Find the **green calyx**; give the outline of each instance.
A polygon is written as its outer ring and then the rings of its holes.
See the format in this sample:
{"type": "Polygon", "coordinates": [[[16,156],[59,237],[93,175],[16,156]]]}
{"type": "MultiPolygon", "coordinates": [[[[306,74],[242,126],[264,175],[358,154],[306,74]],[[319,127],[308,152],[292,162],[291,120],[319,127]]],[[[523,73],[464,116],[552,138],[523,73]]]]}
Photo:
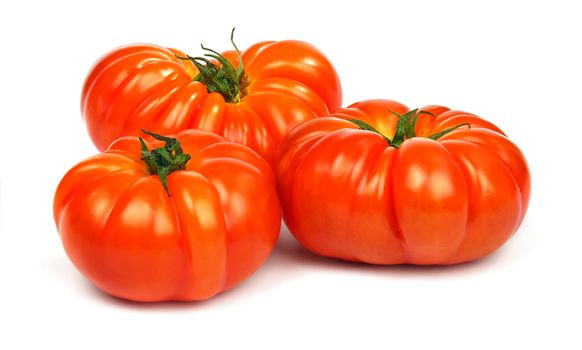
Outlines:
{"type": "Polygon", "coordinates": [[[150,175],[158,175],[167,194],[171,196],[168,189],[167,180],[168,175],[174,171],[179,170],[184,170],[187,163],[191,157],[190,155],[184,153],[179,142],[176,138],[167,137],[152,133],[146,130],[142,129],[142,132],[153,137],[155,139],[165,142],[164,147],[157,148],[150,151],[141,137],[139,138],[142,150],[142,155],[141,159],[147,164],[150,175]]]}
{"type": "Polygon", "coordinates": [[[192,80],[202,82],[206,86],[208,93],[216,92],[221,94],[227,103],[239,103],[241,99],[247,95],[247,88],[249,84],[248,78],[244,70],[241,53],[234,41],[234,29],[233,27],[230,39],[234,48],[238,54],[238,69],[235,69],[234,65],[222,55],[216,51],[206,47],[201,43],[201,48],[206,52],[203,57],[193,57],[189,56],[185,57],[176,56],[178,59],[191,61],[198,68],[199,74],[192,80]],[[208,59],[213,58],[221,64],[219,66],[208,59]]]}
{"type": "MultiPolygon", "coordinates": [[[[384,137],[390,146],[397,148],[399,148],[406,139],[416,137],[415,128],[419,115],[424,114],[434,115],[432,113],[425,111],[418,111],[418,108],[401,115],[393,111],[389,111],[398,117],[398,121],[393,139],[391,139],[384,135],[374,127],[358,119],[349,119],[349,121],[357,125],[362,130],[366,130],[374,132],[384,137]]],[[[427,137],[433,140],[437,140],[441,137],[463,126],[468,126],[470,129],[470,123],[464,123],[448,128],[427,137]]]]}

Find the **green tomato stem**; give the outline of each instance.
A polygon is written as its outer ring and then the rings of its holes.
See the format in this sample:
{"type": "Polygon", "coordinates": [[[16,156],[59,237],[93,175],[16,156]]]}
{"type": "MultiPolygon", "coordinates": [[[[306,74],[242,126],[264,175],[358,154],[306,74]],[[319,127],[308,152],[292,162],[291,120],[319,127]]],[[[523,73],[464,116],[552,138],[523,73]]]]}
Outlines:
{"type": "Polygon", "coordinates": [[[150,151],[144,141],[140,136],[139,140],[142,148],[142,155],[141,159],[147,164],[149,173],[151,175],[158,175],[167,194],[170,198],[171,196],[168,189],[167,180],[168,175],[173,172],[179,170],[184,170],[187,163],[191,157],[189,154],[184,153],[179,142],[176,138],[172,138],[156,134],[143,129],[142,132],[153,137],[155,139],[165,142],[164,147],[157,148],[150,151]]]}
{"type": "MultiPolygon", "coordinates": [[[[389,111],[398,117],[398,122],[396,126],[396,130],[393,138],[391,139],[372,126],[358,119],[347,119],[351,122],[357,125],[360,129],[374,132],[382,136],[388,143],[391,147],[399,148],[405,140],[415,137],[417,137],[415,133],[415,128],[419,115],[424,114],[434,115],[432,113],[424,111],[418,111],[418,108],[401,115],[393,111],[389,111]]],[[[460,127],[465,126],[471,127],[469,123],[464,123],[448,128],[427,137],[433,140],[437,140],[441,137],[455,130],[460,127]]]]}
{"type": "Polygon", "coordinates": [[[231,42],[238,55],[238,69],[236,69],[232,63],[217,51],[208,48],[201,44],[201,48],[206,52],[203,57],[193,57],[189,56],[185,57],[175,56],[179,59],[184,60],[189,60],[198,68],[199,74],[192,80],[202,82],[206,86],[208,93],[216,92],[221,94],[227,103],[239,103],[247,94],[247,90],[249,83],[247,74],[245,73],[241,53],[234,41],[234,33],[235,27],[231,32],[231,42]],[[213,58],[221,64],[218,66],[205,57],[213,58]]]}

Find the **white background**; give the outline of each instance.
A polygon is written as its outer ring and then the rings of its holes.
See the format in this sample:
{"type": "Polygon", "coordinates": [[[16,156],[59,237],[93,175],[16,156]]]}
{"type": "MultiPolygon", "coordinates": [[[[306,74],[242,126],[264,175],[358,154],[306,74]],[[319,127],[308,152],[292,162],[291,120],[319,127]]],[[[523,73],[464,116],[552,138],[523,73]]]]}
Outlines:
{"type": "Polygon", "coordinates": [[[580,133],[582,113],[582,20],[576,1],[430,2],[408,1],[400,3],[287,1],[262,5],[248,1],[187,1],[171,4],[144,1],[105,3],[6,1],[0,5],[0,349],[37,348],[84,349],[271,348],[497,349],[510,348],[582,349],[581,227],[580,133]],[[77,162],[96,152],[88,137],[79,112],[79,96],[85,75],[96,58],[120,44],[148,42],[179,48],[198,55],[200,42],[218,50],[229,49],[228,37],[232,26],[237,26],[236,39],[241,49],[261,40],[295,38],[315,43],[334,63],[344,85],[344,105],[366,98],[393,98],[413,107],[439,103],[478,114],[500,126],[524,152],[530,164],[533,184],[530,210],[520,230],[500,251],[485,260],[453,267],[371,267],[322,259],[304,251],[286,231],[263,268],[237,288],[205,302],[144,305],[117,300],[97,291],[77,272],[64,253],[52,219],[52,195],[62,175],[77,162]]]}

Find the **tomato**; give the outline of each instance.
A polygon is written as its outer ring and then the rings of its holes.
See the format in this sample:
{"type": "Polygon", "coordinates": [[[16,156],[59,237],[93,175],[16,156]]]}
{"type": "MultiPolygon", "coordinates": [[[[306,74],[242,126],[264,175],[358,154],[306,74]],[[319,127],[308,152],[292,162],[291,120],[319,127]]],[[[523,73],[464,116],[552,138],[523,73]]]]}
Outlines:
{"type": "Polygon", "coordinates": [[[206,57],[191,57],[178,50],[148,44],[132,45],[115,49],[99,59],[87,76],[83,89],[81,101],[82,114],[91,138],[99,150],[105,150],[112,141],[122,136],[139,134],[142,127],[160,134],[173,134],[185,129],[193,128],[207,130],[221,135],[233,141],[249,146],[270,162],[274,162],[276,148],[280,140],[291,128],[304,121],[322,115],[327,115],[341,106],[342,93],[340,83],[334,67],[318,49],[308,43],[292,40],[266,41],[255,44],[239,55],[237,49],[220,54],[205,47],[206,57]]]}
{"type": "Polygon", "coordinates": [[[253,151],[242,145],[227,141],[218,135],[198,130],[187,130],[172,138],[151,135],[159,140],[140,144],[141,139],[129,136],[118,139],[104,152],[83,161],[71,169],[64,177],[57,188],[54,201],[54,218],[66,252],[79,271],[100,289],[117,297],[138,301],[185,300],[205,299],[234,286],[255,271],[269,255],[278,237],[281,221],[281,212],[276,190],[275,177],[270,165],[253,151]]]}
{"type": "Polygon", "coordinates": [[[387,100],[370,100],[357,103],[330,116],[307,121],[290,132],[280,146],[278,171],[279,191],[285,221],[293,235],[308,249],[323,256],[375,264],[454,264],[481,258],[493,252],[511,237],[518,228],[527,210],[530,193],[530,176],[526,161],[521,151],[494,125],[475,115],[438,106],[431,106],[411,111],[400,103],[387,100]]]}

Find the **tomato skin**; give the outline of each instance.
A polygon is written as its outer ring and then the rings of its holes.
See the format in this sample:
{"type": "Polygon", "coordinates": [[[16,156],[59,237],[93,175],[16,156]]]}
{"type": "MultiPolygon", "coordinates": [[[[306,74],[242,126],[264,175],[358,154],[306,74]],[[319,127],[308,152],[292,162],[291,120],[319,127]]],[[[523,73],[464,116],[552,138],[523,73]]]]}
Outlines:
{"type": "MultiPolygon", "coordinates": [[[[166,193],[158,175],[148,175],[148,168],[141,159],[141,149],[137,137],[125,137],[117,140],[104,152],[83,161],[71,169],[63,178],[56,191],[54,202],[54,218],[66,252],[79,271],[100,289],[117,297],[138,301],[187,300],[203,300],[234,286],[254,272],[269,255],[279,234],[281,215],[274,175],[269,164],[249,148],[226,140],[219,136],[201,130],[187,130],[176,136],[185,152],[192,156],[185,169],[173,172],[168,177],[168,187],[171,197],[166,193]]],[[[148,149],[162,146],[160,141],[149,143],[148,149]]]]}
{"type": "Polygon", "coordinates": [[[403,115],[409,108],[397,102],[388,100],[369,100],[356,103],[330,116],[308,121],[293,129],[282,142],[279,149],[277,170],[280,196],[285,221],[291,232],[306,248],[320,255],[346,260],[376,264],[453,264],[478,259],[492,253],[509,239],[518,228],[524,217],[528,206],[531,184],[527,163],[522,153],[496,126],[470,113],[450,110],[441,106],[428,106],[422,109],[435,115],[421,114],[415,129],[417,137],[409,138],[398,148],[392,147],[379,133],[363,130],[347,119],[361,119],[392,139],[399,119],[389,110],[403,115]],[[461,123],[470,123],[471,128],[460,128],[434,141],[428,136],[461,123]]]}
{"type": "MultiPolygon", "coordinates": [[[[189,128],[196,128],[220,134],[230,140],[249,146],[272,164],[275,160],[275,152],[278,142],[287,131],[303,121],[328,114],[341,106],[342,90],[336,71],[326,57],[314,46],[300,41],[287,40],[261,42],[252,46],[242,54],[244,68],[250,82],[246,95],[239,103],[227,103],[220,93],[208,93],[205,85],[192,79],[199,73],[191,61],[178,59],[176,55],[186,57],[181,51],[148,44],[136,44],[115,49],[99,59],[88,74],[83,89],[81,100],[81,110],[90,136],[98,150],[104,150],[116,139],[122,136],[139,135],[142,128],[161,134],[173,134],[189,128]]],[[[232,50],[223,54],[237,68],[239,56],[232,50]]]]}

